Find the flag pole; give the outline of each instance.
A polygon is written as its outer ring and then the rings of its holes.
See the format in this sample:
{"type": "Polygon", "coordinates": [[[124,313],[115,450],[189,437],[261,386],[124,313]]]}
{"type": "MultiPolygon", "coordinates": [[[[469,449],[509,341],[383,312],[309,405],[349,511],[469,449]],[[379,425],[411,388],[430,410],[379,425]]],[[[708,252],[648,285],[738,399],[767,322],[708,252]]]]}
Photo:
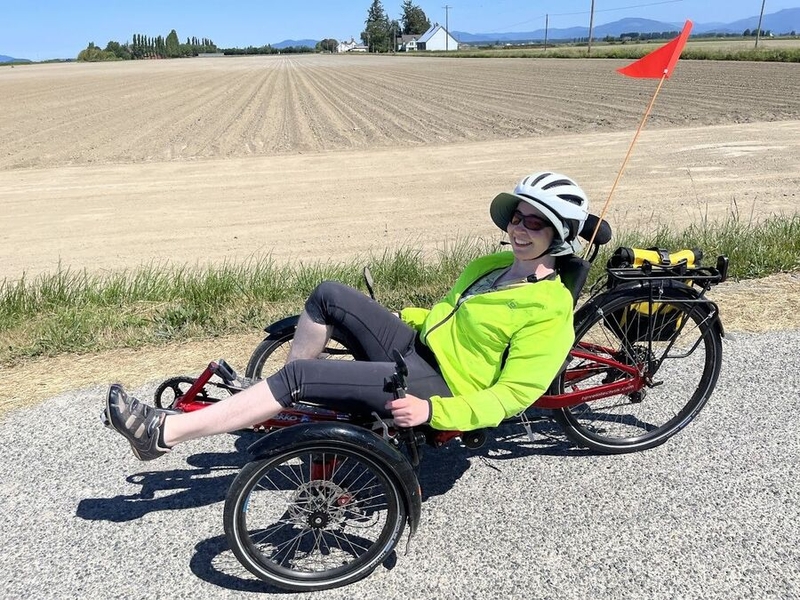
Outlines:
{"type": "Polygon", "coordinates": [[[589,251],[593,243],[600,226],[606,213],[612,197],[629,159],[632,153],[633,148],[647,120],[662,86],[668,74],[668,70],[665,69],[651,100],[637,129],[629,147],[620,169],[616,177],[599,217],[597,225],[595,227],[590,240],[584,252],[584,260],[588,257],[589,251]]]}
{"type": "Polygon", "coordinates": [[[611,199],[632,153],[633,148],[650,114],[665,79],[669,78],[679,58],[692,29],[692,22],[687,20],[681,33],[674,39],[665,45],[651,52],[633,63],[616,70],[627,77],[660,79],[657,87],[632,140],[620,169],[616,177],[593,232],[589,243],[584,252],[584,260],[588,257],[591,248],[607,210],[611,199]]]}

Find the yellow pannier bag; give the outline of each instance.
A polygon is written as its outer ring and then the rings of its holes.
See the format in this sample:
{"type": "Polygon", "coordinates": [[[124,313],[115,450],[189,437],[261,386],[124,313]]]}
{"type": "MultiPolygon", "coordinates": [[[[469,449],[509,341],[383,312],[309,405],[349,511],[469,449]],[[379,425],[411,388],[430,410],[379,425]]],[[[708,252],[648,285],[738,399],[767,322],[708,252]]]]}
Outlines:
{"type": "MultiPolygon", "coordinates": [[[[641,302],[629,306],[615,313],[608,324],[616,334],[631,343],[635,343],[650,339],[654,341],[669,341],[681,327],[684,313],[673,304],[641,302]]],[[[621,247],[616,249],[609,261],[608,266],[612,268],[623,268],[642,269],[648,266],[653,266],[649,271],[648,279],[665,287],[677,284],[691,285],[691,279],[662,279],[658,277],[660,271],[671,276],[684,270],[699,266],[703,255],[700,249],[685,249],[670,253],[666,249],[656,248],[645,249],[621,247]]]]}

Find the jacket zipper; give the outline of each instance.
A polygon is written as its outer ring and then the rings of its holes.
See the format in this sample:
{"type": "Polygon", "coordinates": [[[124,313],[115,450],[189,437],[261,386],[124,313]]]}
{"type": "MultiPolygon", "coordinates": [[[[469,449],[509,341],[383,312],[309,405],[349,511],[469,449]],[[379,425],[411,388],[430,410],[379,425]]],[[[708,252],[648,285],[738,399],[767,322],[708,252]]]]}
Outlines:
{"type": "Polygon", "coordinates": [[[459,299],[455,306],[448,315],[435,325],[428,330],[424,338],[421,340],[423,344],[427,346],[427,340],[432,332],[442,325],[452,317],[461,305],[461,299],[459,299]]]}
{"type": "Polygon", "coordinates": [[[457,301],[455,306],[448,315],[435,325],[428,330],[424,338],[421,339],[422,343],[427,346],[427,340],[432,332],[448,321],[453,316],[463,303],[474,296],[464,297],[463,293],[469,290],[472,285],[473,285],[482,278],[496,269],[493,269],[484,273],[472,281],[472,283],[464,289],[464,291],[457,301]]]}
{"type": "MultiPolygon", "coordinates": [[[[448,321],[456,312],[462,304],[474,296],[465,297],[462,292],[462,294],[456,302],[456,304],[449,314],[436,324],[428,330],[425,336],[421,341],[427,346],[427,340],[432,332],[448,321]]],[[[470,289],[470,285],[464,290],[465,292],[470,289]]],[[[474,281],[478,281],[479,278],[474,281]]]]}

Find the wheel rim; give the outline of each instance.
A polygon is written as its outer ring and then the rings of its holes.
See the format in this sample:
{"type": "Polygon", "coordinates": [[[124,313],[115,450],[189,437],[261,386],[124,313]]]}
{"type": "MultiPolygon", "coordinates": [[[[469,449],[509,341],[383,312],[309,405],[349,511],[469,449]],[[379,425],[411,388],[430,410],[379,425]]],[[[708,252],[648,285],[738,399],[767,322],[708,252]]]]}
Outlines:
{"type": "MultiPolygon", "coordinates": [[[[259,359],[252,375],[253,379],[263,379],[268,377],[278,371],[286,363],[289,353],[293,336],[290,335],[278,341],[267,349],[259,359]]],[[[319,357],[320,359],[335,360],[353,360],[354,358],[351,352],[345,346],[342,342],[335,339],[331,339],[326,346],[325,350],[319,357]]]]}
{"type": "Polygon", "coordinates": [[[587,358],[573,359],[562,377],[563,391],[585,390],[612,382],[639,381],[634,391],[597,400],[564,409],[562,413],[573,433],[591,446],[634,449],[657,445],[684,427],[704,405],[714,386],[718,375],[720,355],[719,341],[711,327],[712,314],[695,303],[665,302],[679,311],[683,318],[676,322],[674,313],[649,316],[649,329],[640,321],[635,324],[624,318],[622,309],[632,304],[632,300],[624,298],[607,305],[586,319],[576,334],[577,348],[601,358],[636,367],[637,375],[631,375],[587,358]],[[645,329],[650,332],[652,339],[645,335],[645,329]]]}
{"type": "Polygon", "coordinates": [[[398,490],[380,465],[363,456],[347,450],[331,448],[296,451],[268,461],[253,474],[240,497],[236,513],[236,535],[245,551],[248,568],[262,578],[288,584],[325,582],[326,587],[357,578],[361,574],[367,574],[391,552],[403,527],[403,506],[398,490]]]}

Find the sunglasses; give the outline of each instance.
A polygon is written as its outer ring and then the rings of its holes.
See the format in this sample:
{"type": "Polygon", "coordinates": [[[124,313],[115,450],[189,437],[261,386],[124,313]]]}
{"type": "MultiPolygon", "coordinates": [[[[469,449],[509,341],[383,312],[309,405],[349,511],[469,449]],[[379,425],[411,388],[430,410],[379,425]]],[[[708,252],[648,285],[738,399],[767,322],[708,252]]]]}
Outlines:
{"type": "Polygon", "coordinates": [[[525,215],[518,210],[515,210],[511,216],[510,223],[514,225],[518,225],[521,222],[524,228],[531,231],[539,231],[552,226],[549,222],[534,215],[525,215]]]}

